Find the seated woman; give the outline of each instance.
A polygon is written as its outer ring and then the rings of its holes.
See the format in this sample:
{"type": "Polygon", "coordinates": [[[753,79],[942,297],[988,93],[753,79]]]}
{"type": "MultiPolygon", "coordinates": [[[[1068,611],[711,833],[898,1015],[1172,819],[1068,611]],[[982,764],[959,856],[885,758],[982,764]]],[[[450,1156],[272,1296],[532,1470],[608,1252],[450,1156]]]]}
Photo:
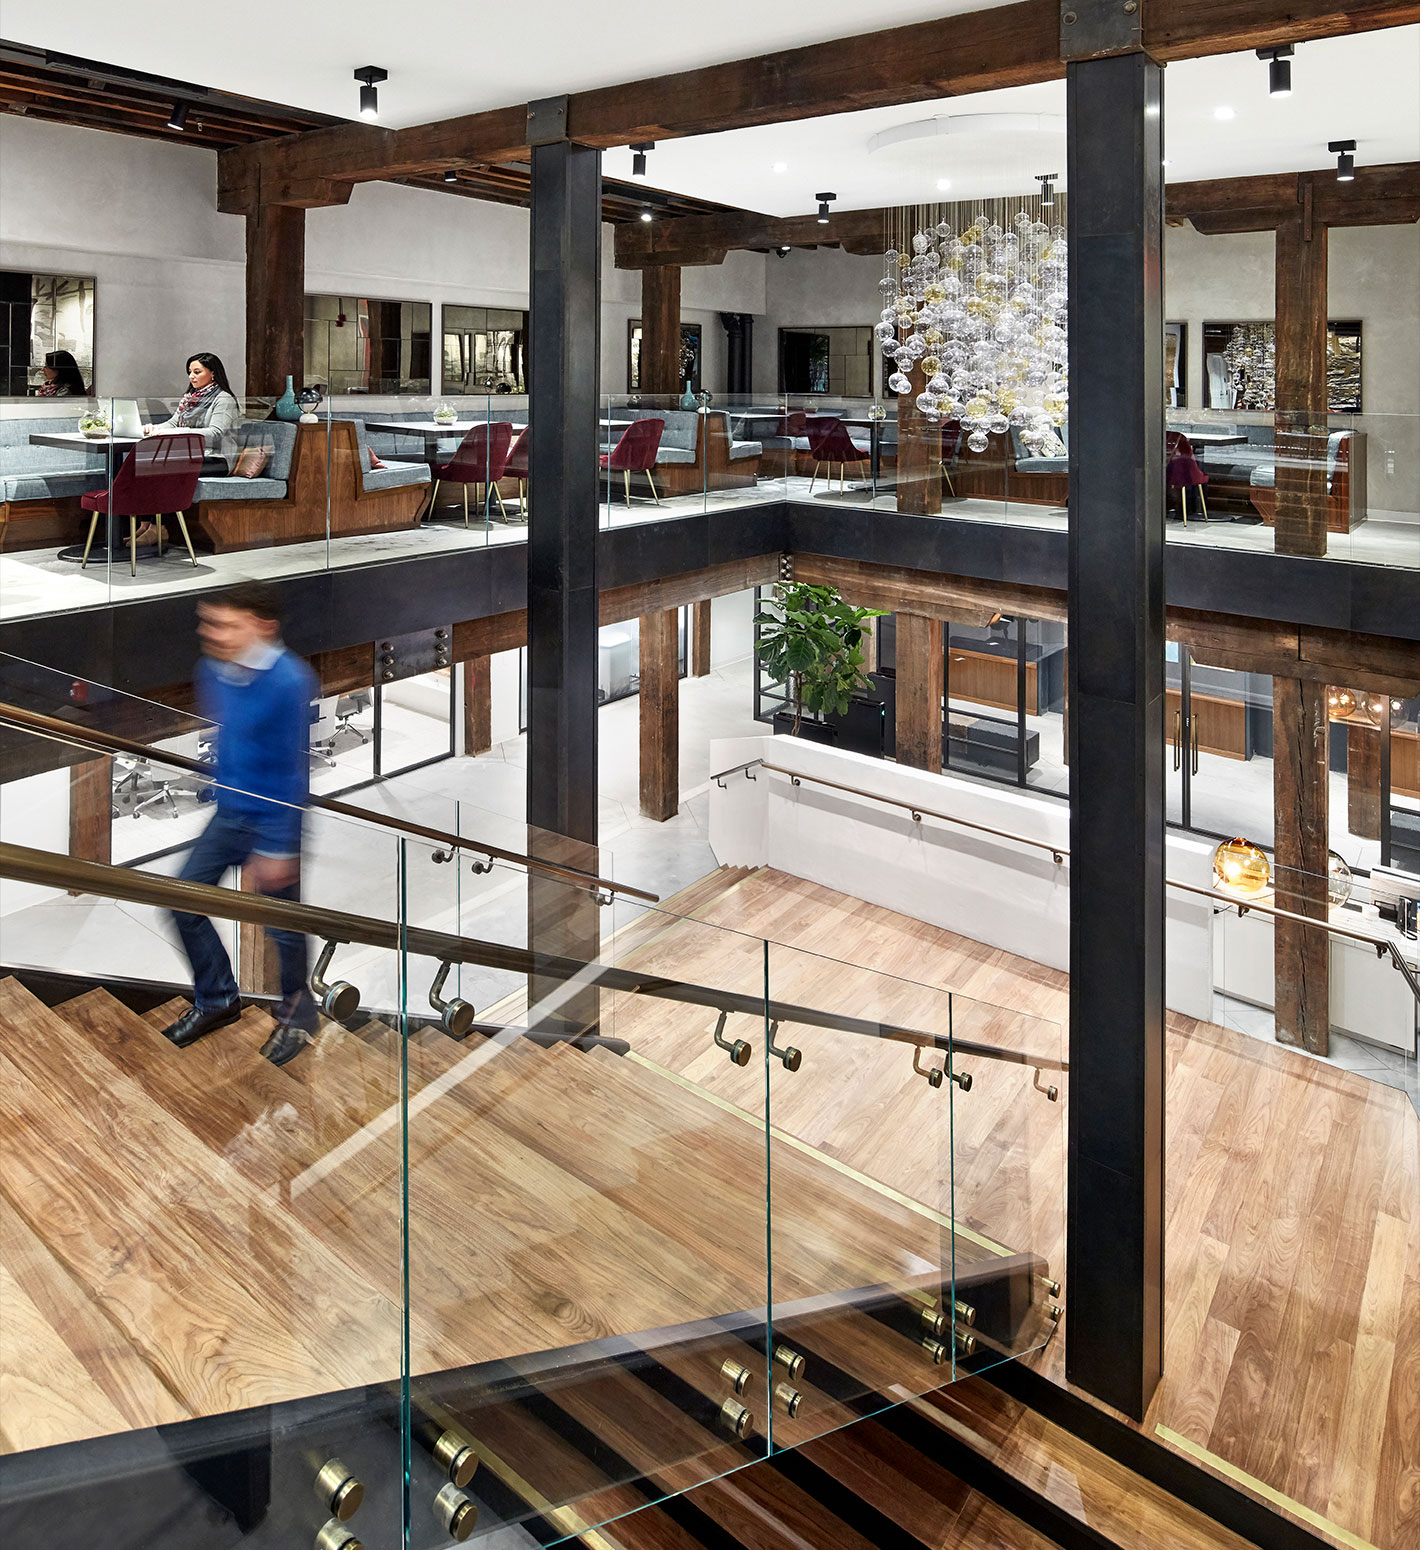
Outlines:
{"type": "MultiPolygon", "coordinates": [[[[180,401],[174,414],[166,421],[143,425],[143,436],[194,432],[201,436],[204,448],[203,477],[224,477],[229,474],[237,453],[236,431],[242,420],[242,410],[231,390],[221,358],[211,352],[200,352],[188,358],[187,369],[190,388],[180,401]]],[[[156,524],[145,523],[138,530],[138,542],[156,542],[156,524]]]]}
{"type": "Polygon", "coordinates": [[[87,390],[81,373],[70,351],[58,350],[46,353],[42,370],[45,383],[35,390],[35,397],[87,397],[87,390]]]}

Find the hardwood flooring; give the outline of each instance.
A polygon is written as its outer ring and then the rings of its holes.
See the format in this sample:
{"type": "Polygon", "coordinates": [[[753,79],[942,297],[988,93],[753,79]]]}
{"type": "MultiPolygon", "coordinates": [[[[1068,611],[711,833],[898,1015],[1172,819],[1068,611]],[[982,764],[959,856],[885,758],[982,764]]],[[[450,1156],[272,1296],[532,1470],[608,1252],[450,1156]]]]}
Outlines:
{"type": "MultiPolygon", "coordinates": [[[[256,1053],[269,1024],[256,1014],[180,1053],[157,1035],[171,1008],[139,1018],[101,990],[48,1010],[10,980],[0,983],[0,1450],[28,1448],[398,1376],[401,1326],[401,1082],[407,1079],[411,1361],[422,1375],[500,1358],[538,1383],[537,1353],[628,1335],[678,1388],[718,1405],[721,1362],[740,1358],[759,1374],[753,1443],[766,1427],[763,1357],[738,1337],[699,1323],[694,1340],[666,1331],[774,1301],[778,1307],[865,1286],[887,1286],[910,1310],[934,1283],[1000,1252],[1032,1250],[1063,1276],[1065,1076],[959,1053],[970,1091],[914,1074],[912,1046],[785,1024],[773,1037],[803,1053],[797,1070],[762,1060],[763,1019],[732,1017],[723,1034],[752,1042],[756,1058],[739,1068],[715,1044],[709,1010],[602,992],[603,1031],[631,1042],[631,1057],[497,1039],[461,1046],[432,1031],[401,1043],[387,1027],[325,1028],[314,1048],[279,1070],[256,1053]]],[[[1404,1095],[1213,1025],[1169,1019],[1168,1373],[1144,1427],[1345,1543],[1411,1550],[1420,1544],[1420,1135],[1404,1095]]],[[[613,960],[758,996],[769,994],[1059,1059],[1068,1005],[1065,975],[779,873],[720,873],[677,901],[694,919],[645,914],[605,950],[613,960]]],[[[679,1490],[751,1452],[611,1369],[559,1402],[639,1470],[679,1490]]],[[[806,1372],[801,1407],[782,1440],[805,1443],[847,1418],[855,1394],[927,1395],[945,1375],[902,1329],[853,1312],[797,1315],[840,1379],[823,1387],[806,1372]]],[[[555,1498],[617,1490],[623,1481],[557,1464],[519,1409],[465,1393],[457,1413],[555,1498]]],[[[1016,1349],[1063,1383],[1063,1344],[1043,1315],[1027,1323],[1016,1349]]]]}

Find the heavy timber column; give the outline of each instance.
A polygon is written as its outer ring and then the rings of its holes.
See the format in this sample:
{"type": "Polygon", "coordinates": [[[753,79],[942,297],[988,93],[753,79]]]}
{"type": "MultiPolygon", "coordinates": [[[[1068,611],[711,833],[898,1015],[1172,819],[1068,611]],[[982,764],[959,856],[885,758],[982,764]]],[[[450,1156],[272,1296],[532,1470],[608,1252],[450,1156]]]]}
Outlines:
{"type": "MultiPolygon", "coordinates": [[[[1275,843],[1274,901],[1279,909],[1324,921],[1327,917],[1328,820],[1329,816],[1327,685],[1287,678],[1273,678],[1275,843]]],[[[1329,1041],[1329,937],[1317,928],[1279,918],[1274,921],[1275,1035],[1278,1041],[1325,1056],[1329,1041]]]]}
{"type": "Polygon", "coordinates": [[[298,388],[302,383],[304,359],[304,272],[305,212],[303,208],[262,205],[246,215],[246,394],[277,397],[284,389],[286,375],[292,375],[298,388]]]}
{"type": "MultiPolygon", "coordinates": [[[[579,869],[597,870],[597,667],[598,613],[596,569],[600,246],[600,152],[571,144],[565,137],[566,98],[530,103],[528,128],[531,151],[531,363],[530,422],[539,429],[531,444],[528,561],[528,760],[527,811],[529,852],[579,869]]],[[[582,890],[529,878],[529,941],[534,950],[595,957],[598,940],[597,906],[582,890]]],[[[587,1024],[595,1019],[594,998],[564,1014],[587,1024]]],[[[535,997],[548,988],[534,984],[535,997]]]]}
{"type": "Polygon", "coordinates": [[[679,732],[678,728],[679,654],[678,609],[669,609],[642,616],[639,622],[640,811],[655,821],[664,821],[676,815],[679,803],[679,732]]]}
{"type": "Polygon", "coordinates": [[[712,643],[712,600],[706,600],[692,604],[691,641],[691,676],[697,677],[710,675],[711,669],[712,643]]]}
{"type": "Polygon", "coordinates": [[[943,627],[941,620],[900,612],[896,616],[896,757],[898,763],[940,774],[942,766],[944,672],[943,627]]]}
{"type": "Polygon", "coordinates": [[[642,332],[640,362],[640,390],[645,393],[668,394],[679,392],[680,350],[681,272],[680,265],[650,266],[642,270],[642,332]]]}
{"type": "Polygon", "coordinates": [[[1069,757],[1071,770],[1069,1191],[1066,1294],[1068,1380],[1140,1420],[1161,1376],[1163,1340],[1164,842],[1164,482],[1163,475],[1161,69],[1141,51],[1122,6],[1069,0],[1063,37],[1079,19],[1081,53],[1121,49],[1114,57],[1079,58],[1067,64],[1068,181],[1070,190],[1069,757]]]}
{"type": "Polygon", "coordinates": [[[463,666],[463,704],[464,726],[463,753],[467,756],[475,756],[489,750],[492,746],[491,727],[491,658],[485,655],[468,659],[463,666]]]}
{"type": "Polygon", "coordinates": [[[929,420],[917,407],[915,398],[925,390],[926,378],[919,360],[908,374],[911,385],[909,392],[898,395],[897,508],[899,512],[923,515],[941,513],[941,420],[929,420]]]}
{"type": "Polygon", "coordinates": [[[1275,548],[1278,553],[1323,556],[1327,553],[1326,442],[1327,393],[1326,376],[1328,241],[1326,226],[1311,218],[1311,187],[1305,185],[1305,201],[1294,218],[1280,224],[1276,230],[1275,319],[1276,353],[1275,473],[1276,485],[1275,548]]]}

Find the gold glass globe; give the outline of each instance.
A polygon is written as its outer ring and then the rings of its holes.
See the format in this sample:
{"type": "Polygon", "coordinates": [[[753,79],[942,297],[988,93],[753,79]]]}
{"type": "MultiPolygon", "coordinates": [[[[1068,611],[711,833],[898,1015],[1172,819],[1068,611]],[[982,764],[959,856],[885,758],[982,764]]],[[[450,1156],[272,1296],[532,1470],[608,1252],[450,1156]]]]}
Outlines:
{"type": "Polygon", "coordinates": [[[1357,710],[1357,698],[1351,691],[1345,688],[1331,687],[1328,692],[1328,709],[1331,716],[1337,719],[1349,718],[1357,710]]]}
{"type": "Polygon", "coordinates": [[[1260,848],[1240,836],[1217,845],[1213,860],[1214,885],[1236,894],[1253,896],[1265,892],[1271,883],[1271,868],[1266,856],[1260,848]]]}
{"type": "Polygon", "coordinates": [[[1328,855],[1328,901],[1330,906],[1334,908],[1344,905],[1352,895],[1353,879],[1350,868],[1341,856],[1331,850],[1328,855]]]}

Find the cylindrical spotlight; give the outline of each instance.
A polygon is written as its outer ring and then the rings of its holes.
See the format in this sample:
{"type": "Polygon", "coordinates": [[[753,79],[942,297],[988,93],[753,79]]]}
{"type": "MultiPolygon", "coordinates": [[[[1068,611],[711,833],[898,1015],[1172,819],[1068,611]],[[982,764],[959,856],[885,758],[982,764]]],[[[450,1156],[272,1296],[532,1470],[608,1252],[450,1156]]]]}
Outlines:
{"type": "Polygon", "coordinates": [[[635,151],[633,156],[632,176],[645,177],[647,173],[647,160],[645,152],[635,151]]]}
{"type": "Polygon", "coordinates": [[[1291,93],[1291,60],[1285,57],[1274,56],[1269,63],[1269,96],[1276,98],[1289,97],[1291,93]]]}
{"type": "Polygon", "coordinates": [[[650,223],[653,219],[653,212],[650,204],[644,204],[639,213],[639,219],[643,222],[650,223]]]}
{"type": "Polygon", "coordinates": [[[168,128],[180,132],[185,129],[189,111],[189,105],[183,102],[175,102],[167,124],[168,128]]]}

